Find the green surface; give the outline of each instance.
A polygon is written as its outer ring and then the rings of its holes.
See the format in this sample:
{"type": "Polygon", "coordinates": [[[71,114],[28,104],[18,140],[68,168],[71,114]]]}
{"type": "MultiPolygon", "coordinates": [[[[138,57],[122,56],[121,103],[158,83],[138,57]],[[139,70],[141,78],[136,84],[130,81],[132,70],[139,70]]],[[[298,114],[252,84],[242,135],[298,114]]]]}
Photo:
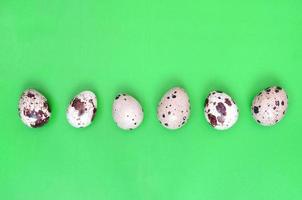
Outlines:
{"type": "Polygon", "coordinates": [[[258,0],[250,1],[232,0],[196,1],[154,0],[87,1],[61,0],[46,1],[42,0],[0,0],[0,9],[0,200],[167,200],[302,200],[302,132],[301,121],[302,26],[302,0],[258,0]],[[275,84],[282,86],[289,92],[289,109],[287,115],[278,125],[268,128],[262,127],[253,120],[250,111],[250,105],[254,95],[262,89],[275,84]],[[177,131],[166,130],[158,122],[156,115],[157,104],[161,97],[170,87],[179,85],[187,89],[191,100],[192,114],[187,125],[177,131]],[[215,131],[206,122],[203,115],[203,103],[208,92],[215,89],[226,91],[236,100],[240,109],[240,119],[232,129],[222,132],[215,131]],[[53,113],[48,125],[39,129],[31,129],[24,126],[18,117],[17,106],[20,94],[28,87],[36,88],[48,97],[53,113]],[[145,111],[145,120],[140,128],[131,132],[126,132],[117,128],[112,120],[111,109],[113,98],[119,92],[127,92],[140,100],[145,111]],[[74,129],[66,122],[65,111],[71,98],[83,89],[91,89],[98,95],[99,109],[94,123],[86,129],[74,129]]]}

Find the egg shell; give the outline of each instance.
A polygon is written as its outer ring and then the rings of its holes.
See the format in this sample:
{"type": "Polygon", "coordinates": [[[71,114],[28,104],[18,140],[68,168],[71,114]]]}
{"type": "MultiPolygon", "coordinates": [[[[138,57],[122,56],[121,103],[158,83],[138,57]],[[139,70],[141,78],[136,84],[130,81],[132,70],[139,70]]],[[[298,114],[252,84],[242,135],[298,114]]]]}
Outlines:
{"type": "Polygon", "coordinates": [[[51,115],[50,107],[49,107],[47,99],[39,92],[37,90],[33,89],[28,89],[23,92],[20,98],[18,107],[19,115],[23,123],[29,127],[34,128],[36,128],[44,126],[48,121],[51,115]]]}
{"type": "Polygon", "coordinates": [[[278,86],[274,86],[266,89],[262,91],[254,98],[251,109],[253,116],[254,119],[260,124],[264,126],[271,126],[277,124],[278,122],[282,120],[286,113],[288,105],[288,98],[285,90],[282,88],[278,86]]]}
{"type": "Polygon", "coordinates": [[[227,94],[223,92],[219,91],[212,91],[208,96],[205,101],[204,108],[204,112],[206,120],[211,124],[211,126],[218,130],[225,130],[230,128],[237,122],[239,114],[239,111],[237,106],[234,100],[227,94]]]}
{"type": "Polygon", "coordinates": [[[114,121],[120,129],[129,130],[135,129],[139,127],[143,120],[144,116],[143,110],[140,103],[133,97],[127,94],[120,94],[115,97],[112,108],[112,113],[114,121]]]}
{"type": "Polygon", "coordinates": [[[68,121],[73,127],[78,128],[83,128],[89,126],[93,120],[97,111],[97,100],[96,96],[93,92],[89,91],[83,91],[74,97],[72,101],[70,103],[67,110],[66,115],[68,121]]]}
{"type": "Polygon", "coordinates": [[[190,115],[190,103],[189,98],[187,94],[183,88],[178,87],[174,87],[164,94],[158,106],[157,113],[157,115],[158,119],[163,126],[169,129],[178,129],[180,128],[187,123],[188,120],[190,115]]]}

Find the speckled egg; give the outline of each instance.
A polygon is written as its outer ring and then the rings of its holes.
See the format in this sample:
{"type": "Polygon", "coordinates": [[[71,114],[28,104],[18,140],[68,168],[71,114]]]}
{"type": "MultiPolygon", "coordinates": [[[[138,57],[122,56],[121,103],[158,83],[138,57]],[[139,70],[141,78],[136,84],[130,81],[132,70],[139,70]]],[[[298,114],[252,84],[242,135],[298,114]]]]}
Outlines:
{"type": "Polygon", "coordinates": [[[49,106],[47,100],[42,94],[37,91],[33,89],[28,89],[23,92],[19,101],[19,104],[18,108],[20,117],[23,123],[27,125],[29,127],[36,128],[41,127],[47,123],[51,115],[50,107],[49,106]]]}
{"type": "Polygon", "coordinates": [[[77,128],[83,128],[89,126],[93,120],[95,116],[97,109],[97,100],[96,96],[93,92],[89,91],[84,91],[79,94],[73,98],[68,107],[66,114],[68,122],[74,127],[77,128]]]}
{"type": "Polygon", "coordinates": [[[112,108],[112,113],[114,121],[117,125],[120,128],[126,130],[131,130],[139,127],[143,120],[144,115],[143,110],[139,102],[133,97],[127,94],[120,94],[115,97],[112,108]]]}
{"type": "Polygon", "coordinates": [[[287,110],[288,104],[288,98],[286,93],[285,90],[278,86],[274,86],[266,89],[262,91],[255,97],[253,101],[251,111],[252,109],[253,118],[260,124],[264,126],[270,126],[274,125],[280,121],[284,116],[287,110]]]}
{"type": "Polygon", "coordinates": [[[157,116],[161,124],[165,127],[169,129],[176,129],[180,128],[187,123],[188,120],[190,115],[190,105],[189,98],[185,90],[179,87],[174,87],[164,94],[158,106],[157,112],[157,116]]]}
{"type": "Polygon", "coordinates": [[[239,114],[239,111],[237,106],[233,99],[230,96],[223,92],[219,91],[212,91],[208,96],[205,101],[204,106],[204,112],[206,120],[211,124],[211,126],[218,130],[225,130],[230,128],[237,122],[239,114]]]}

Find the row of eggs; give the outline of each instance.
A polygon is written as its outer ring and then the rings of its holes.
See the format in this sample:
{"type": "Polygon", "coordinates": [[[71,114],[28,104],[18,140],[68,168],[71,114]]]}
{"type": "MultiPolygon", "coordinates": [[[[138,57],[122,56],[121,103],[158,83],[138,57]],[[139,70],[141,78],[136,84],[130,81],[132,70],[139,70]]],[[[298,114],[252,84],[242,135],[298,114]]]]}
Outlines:
{"type": "MultiPolygon", "coordinates": [[[[272,126],[279,122],[284,116],[286,112],[288,104],[288,98],[285,90],[278,86],[274,86],[263,90],[254,98],[251,109],[254,119],[260,124],[264,126],[272,126]]],[[[176,129],[180,128],[187,123],[190,115],[190,103],[188,95],[184,89],[179,87],[174,87],[165,93],[158,105],[157,112],[157,116],[161,124],[168,129],[176,129]]],[[[234,100],[226,93],[219,91],[213,91],[207,97],[204,104],[204,111],[205,117],[209,124],[216,129],[221,130],[229,129],[237,122],[239,115],[239,110],[234,100]]],[[[27,89],[21,96],[18,109],[21,120],[28,126],[34,128],[40,127],[44,125],[48,122],[51,115],[50,107],[46,98],[39,92],[33,89],[27,89]]],[[[112,108],[113,119],[119,128],[127,130],[131,130],[139,127],[143,120],[144,116],[143,110],[141,104],[133,97],[127,94],[119,94],[114,100],[112,108]]],[[[97,110],[97,99],[95,94],[90,91],[83,91],[74,97],[67,108],[66,114],[68,122],[74,127],[79,128],[83,128],[89,126],[93,120],[97,110]]]]}

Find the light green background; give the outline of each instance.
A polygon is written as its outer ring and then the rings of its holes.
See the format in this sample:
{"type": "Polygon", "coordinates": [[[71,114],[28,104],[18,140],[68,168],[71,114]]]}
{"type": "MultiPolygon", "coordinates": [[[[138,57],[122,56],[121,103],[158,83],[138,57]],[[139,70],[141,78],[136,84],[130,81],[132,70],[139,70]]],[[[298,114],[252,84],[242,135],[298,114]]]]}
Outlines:
{"type": "Polygon", "coordinates": [[[302,0],[216,0],[212,1],[198,0],[181,1],[177,0],[73,0],[0,0],[0,200],[7,200],[204,200],[302,200],[302,194],[302,98],[301,85],[302,63],[302,0]],[[287,115],[278,125],[269,128],[261,127],[251,118],[250,107],[253,96],[263,88],[276,84],[285,88],[289,96],[289,109],[287,115]],[[185,87],[191,99],[192,114],[187,125],[177,131],[165,130],[156,119],[156,106],[161,97],[171,86],[185,87]],[[203,116],[203,103],[207,93],[215,89],[226,91],[235,99],[240,109],[240,119],[232,129],[222,132],[215,131],[206,122],[203,116]],[[53,112],[49,124],[39,129],[31,129],[24,126],[18,117],[17,110],[19,95],[29,86],[38,89],[48,98],[53,112]],[[118,92],[126,92],[134,96],[141,102],[145,112],[145,120],[140,128],[131,132],[126,132],[117,128],[112,120],[111,111],[112,100],[118,92]],[[66,122],[65,111],[71,98],[83,89],[91,89],[98,95],[99,109],[94,123],[86,129],[74,129],[66,122]]]}

